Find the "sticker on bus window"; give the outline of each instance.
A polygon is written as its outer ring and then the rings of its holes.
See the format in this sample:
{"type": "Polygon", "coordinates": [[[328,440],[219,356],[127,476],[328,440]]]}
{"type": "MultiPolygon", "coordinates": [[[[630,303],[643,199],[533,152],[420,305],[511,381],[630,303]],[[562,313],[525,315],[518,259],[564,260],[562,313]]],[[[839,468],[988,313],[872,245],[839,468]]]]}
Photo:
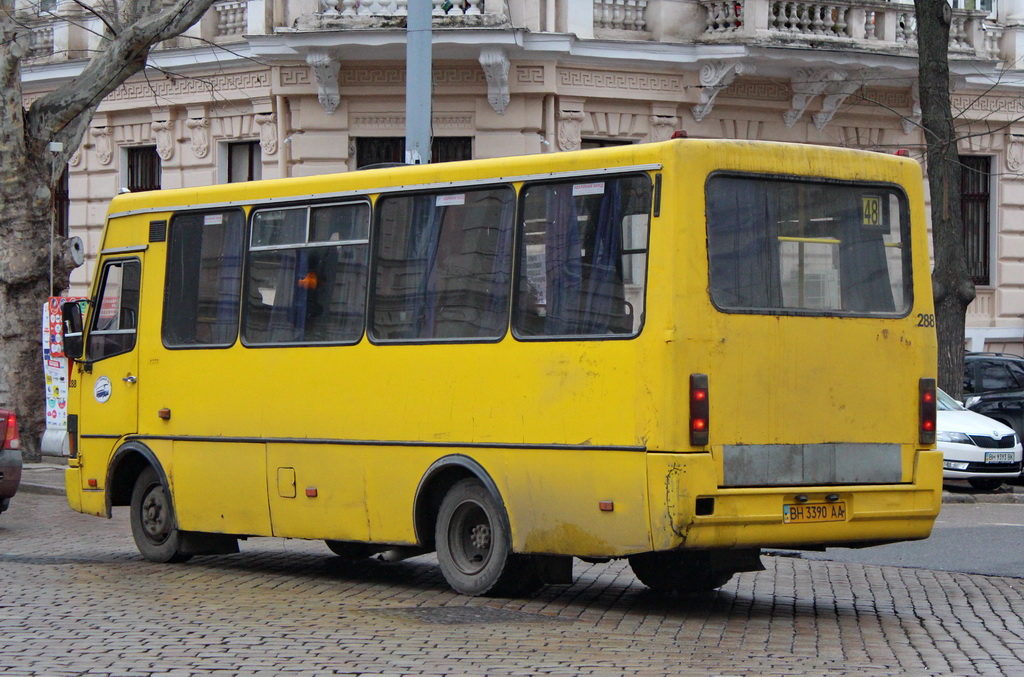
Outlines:
{"type": "Polygon", "coordinates": [[[882,200],[881,196],[861,195],[861,210],[862,226],[869,227],[880,227],[884,225],[883,220],[882,200]]]}
{"type": "Polygon", "coordinates": [[[465,194],[456,194],[454,195],[445,195],[437,196],[435,205],[438,207],[455,206],[461,206],[465,204],[465,194]]]}
{"type": "Polygon", "coordinates": [[[223,225],[224,214],[208,214],[204,216],[204,225],[208,226],[217,225],[223,225]]]}
{"type": "Polygon", "coordinates": [[[572,193],[573,197],[592,195],[602,195],[605,191],[605,182],[593,182],[595,183],[574,184],[572,193]]]}

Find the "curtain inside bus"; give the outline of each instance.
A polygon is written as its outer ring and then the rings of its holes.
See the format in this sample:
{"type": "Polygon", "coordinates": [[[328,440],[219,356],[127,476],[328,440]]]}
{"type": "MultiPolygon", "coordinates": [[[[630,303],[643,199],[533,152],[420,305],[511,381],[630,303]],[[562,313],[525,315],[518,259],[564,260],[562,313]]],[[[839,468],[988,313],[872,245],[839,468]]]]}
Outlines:
{"type": "Polygon", "coordinates": [[[890,186],[718,175],[707,181],[706,196],[710,292],[713,302],[722,310],[862,314],[902,314],[909,308],[910,253],[906,230],[908,226],[906,199],[902,192],[890,186]]]}

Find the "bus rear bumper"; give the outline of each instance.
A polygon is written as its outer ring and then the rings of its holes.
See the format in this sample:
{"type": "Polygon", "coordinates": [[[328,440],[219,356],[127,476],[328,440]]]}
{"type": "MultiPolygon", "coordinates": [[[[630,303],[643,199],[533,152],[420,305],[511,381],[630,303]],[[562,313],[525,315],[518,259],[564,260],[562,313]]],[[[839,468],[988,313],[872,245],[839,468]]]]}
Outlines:
{"type": "Polygon", "coordinates": [[[681,548],[709,549],[759,547],[810,549],[829,547],[854,547],[928,538],[941,506],[942,476],[942,453],[934,450],[917,451],[912,482],[895,484],[777,487],[720,488],[710,454],[649,454],[652,499],[659,495],[669,497],[659,517],[655,501],[652,507],[652,543],[656,551],[681,548]],[[652,486],[660,478],[659,487],[652,486]]]}
{"type": "Polygon", "coordinates": [[[65,491],[69,506],[77,512],[99,516],[107,516],[105,492],[101,489],[83,489],[81,467],[68,467],[65,472],[65,491]]]}

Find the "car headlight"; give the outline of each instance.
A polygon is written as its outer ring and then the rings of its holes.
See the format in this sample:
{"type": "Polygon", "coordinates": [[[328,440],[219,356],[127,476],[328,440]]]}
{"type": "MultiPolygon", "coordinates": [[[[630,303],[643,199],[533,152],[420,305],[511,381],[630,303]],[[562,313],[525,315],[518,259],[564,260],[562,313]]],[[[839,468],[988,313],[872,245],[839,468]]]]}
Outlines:
{"type": "Polygon", "coordinates": [[[937,441],[943,442],[963,444],[974,444],[970,437],[963,433],[959,432],[937,431],[937,441]]]}
{"type": "Polygon", "coordinates": [[[965,462],[953,461],[943,461],[943,469],[964,471],[968,469],[969,463],[965,462]]]}

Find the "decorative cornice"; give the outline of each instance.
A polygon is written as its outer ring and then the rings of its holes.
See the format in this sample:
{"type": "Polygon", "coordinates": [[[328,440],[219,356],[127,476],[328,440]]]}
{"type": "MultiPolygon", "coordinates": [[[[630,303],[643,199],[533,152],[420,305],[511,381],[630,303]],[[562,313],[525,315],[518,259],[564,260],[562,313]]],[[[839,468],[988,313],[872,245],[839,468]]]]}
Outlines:
{"type": "Polygon", "coordinates": [[[488,101],[497,114],[504,114],[510,101],[509,84],[508,78],[510,63],[505,50],[493,47],[488,47],[481,50],[479,61],[486,77],[488,85],[488,101]]]}
{"type": "Polygon", "coordinates": [[[200,78],[176,78],[157,81],[142,81],[122,84],[103,100],[107,102],[128,101],[140,99],[173,98],[199,94],[208,95],[214,92],[222,99],[226,92],[257,89],[265,89],[269,87],[269,71],[211,75],[200,78]]]}
{"type": "Polygon", "coordinates": [[[617,72],[595,71],[571,68],[559,68],[557,74],[559,85],[563,87],[571,87],[585,89],[590,93],[595,89],[615,89],[648,92],[665,92],[682,93],[684,89],[682,76],[671,75],[617,72]]]}
{"type": "Polygon", "coordinates": [[[519,84],[528,85],[543,85],[545,78],[545,69],[541,66],[517,66],[515,70],[516,74],[516,80],[519,84]]]}
{"type": "Polygon", "coordinates": [[[1019,173],[1024,166],[1024,136],[1013,134],[1005,134],[1005,148],[1006,146],[1005,161],[1006,167],[1009,172],[1019,173]]]}
{"type": "Polygon", "coordinates": [[[1024,99],[1013,97],[996,97],[965,94],[965,95],[951,95],[951,106],[955,111],[964,112],[999,113],[1024,114],[1024,99]]]}
{"type": "Polygon", "coordinates": [[[815,126],[820,132],[824,129],[847,98],[861,88],[863,82],[853,79],[829,83],[825,88],[821,112],[811,116],[815,126]]]}
{"type": "Polygon", "coordinates": [[[700,99],[700,104],[692,107],[691,111],[696,121],[700,122],[711,112],[715,99],[720,92],[731,84],[737,75],[754,72],[753,66],[737,61],[716,61],[703,64],[700,70],[700,82],[701,86],[700,99]]]}
{"type": "Polygon", "coordinates": [[[210,119],[205,118],[190,118],[186,121],[186,125],[191,131],[191,149],[197,158],[204,158],[208,155],[209,149],[209,137],[210,119]]]}
{"type": "Polygon", "coordinates": [[[278,140],[276,120],[276,116],[273,112],[254,115],[254,120],[256,124],[260,129],[260,142],[263,152],[268,155],[272,155],[276,153],[278,145],[278,140]]]}
{"type": "MultiPolygon", "coordinates": [[[[401,113],[353,113],[349,115],[351,129],[371,128],[384,129],[405,129],[405,115],[401,113]]],[[[432,116],[432,125],[434,129],[461,129],[468,130],[473,128],[474,120],[473,115],[453,113],[449,114],[435,113],[432,116]]]]}
{"type": "Polygon", "coordinates": [[[570,110],[560,110],[557,115],[558,121],[558,145],[561,150],[566,151],[579,150],[581,147],[581,124],[584,118],[584,111],[570,110]]]}
{"type": "Polygon", "coordinates": [[[679,124],[679,118],[675,116],[650,115],[648,120],[650,127],[649,138],[653,142],[669,140],[679,124]]]}
{"type": "Polygon", "coordinates": [[[791,86],[794,93],[790,110],[786,111],[783,115],[785,126],[789,129],[800,119],[812,100],[824,92],[831,83],[846,81],[847,75],[845,71],[834,69],[799,69],[791,79],[791,86]]]}
{"type": "Polygon", "coordinates": [[[107,165],[111,162],[113,153],[111,136],[112,130],[109,126],[91,128],[90,132],[95,140],[95,154],[97,159],[101,165],[107,165]]]}
{"type": "Polygon", "coordinates": [[[159,156],[162,160],[167,161],[173,157],[175,144],[174,132],[175,126],[174,120],[156,120],[151,123],[151,128],[156,140],[156,149],[159,156]]]}
{"type": "Polygon", "coordinates": [[[312,69],[316,79],[318,88],[318,99],[328,115],[334,114],[340,102],[340,97],[338,76],[340,69],[340,61],[327,50],[313,50],[306,55],[307,63],[312,69]]]}

